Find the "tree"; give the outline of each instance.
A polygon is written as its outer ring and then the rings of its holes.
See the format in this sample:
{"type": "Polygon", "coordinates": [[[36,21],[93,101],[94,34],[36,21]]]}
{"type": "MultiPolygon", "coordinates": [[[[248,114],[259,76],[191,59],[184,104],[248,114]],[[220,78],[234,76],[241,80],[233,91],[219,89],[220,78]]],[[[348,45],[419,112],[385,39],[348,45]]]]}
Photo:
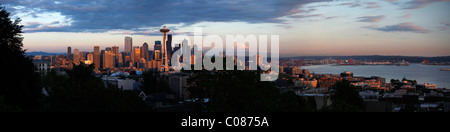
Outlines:
{"type": "Polygon", "coordinates": [[[49,90],[50,95],[45,102],[46,106],[43,111],[74,112],[125,112],[144,111],[148,111],[148,108],[142,99],[138,97],[138,94],[133,92],[121,90],[114,85],[108,84],[108,87],[98,78],[93,75],[94,65],[87,65],[81,64],[79,65],[75,65],[72,70],[66,70],[67,75],[57,75],[55,72],[49,73],[44,82],[44,84],[49,90]]]}
{"type": "Polygon", "coordinates": [[[147,71],[149,72],[144,72],[143,77],[142,85],[141,87],[144,92],[149,94],[152,93],[172,93],[172,92],[167,81],[166,80],[161,74],[160,76],[160,72],[156,71],[147,71]]]}
{"type": "Polygon", "coordinates": [[[37,111],[40,107],[39,100],[41,96],[40,80],[39,76],[35,71],[35,67],[31,59],[25,56],[22,42],[23,38],[21,35],[23,25],[18,24],[22,21],[19,18],[11,22],[10,13],[6,11],[4,7],[0,7],[0,69],[2,70],[1,74],[4,76],[0,81],[1,86],[0,89],[0,96],[4,96],[4,104],[9,105],[13,107],[18,107],[24,111],[37,111]]]}
{"type": "Polygon", "coordinates": [[[365,109],[365,104],[358,92],[356,87],[350,84],[350,82],[346,80],[342,80],[344,81],[337,82],[333,87],[333,88],[336,92],[333,94],[332,99],[333,103],[332,107],[332,111],[341,112],[357,112],[364,111],[365,109]]]}
{"type": "Polygon", "coordinates": [[[274,82],[266,82],[260,81],[260,76],[261,71],[241,71],[237,70],[231,71],[209,71],[204,70],[200,71],[183,71],[190,75],[187,89],[190,93],[190,97],[196,100],[204,106],[203,111],[224,112],[293,112],[312,111],[303,98],[298,96],[292,92],[280,93],[280,90],[276,88],[274,82]]]}

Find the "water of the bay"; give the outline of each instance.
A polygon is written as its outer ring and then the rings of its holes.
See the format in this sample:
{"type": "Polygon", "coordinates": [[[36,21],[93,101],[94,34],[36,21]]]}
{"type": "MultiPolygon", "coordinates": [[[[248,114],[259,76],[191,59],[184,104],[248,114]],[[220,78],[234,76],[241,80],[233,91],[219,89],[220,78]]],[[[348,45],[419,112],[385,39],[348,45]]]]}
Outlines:
{"type": "Polygon", "coordinates": [[[397,79],[401,80],[405,77],[411,80],[417,80],[418,83],[421,84],[425,83],[436,84],[438,88],[450,88],[450,71],[441,71],[441,69],[450,69],[450,66],[442,66],[428,65],[416,64],[412,64],[409,66],[397,66],[379,65],[373,66],[375,65],[359,65],[341,66],[325,65],[303,66],[299,68],[304,69],[308,69],[311,73],[322,74],[339,74],[345,71],[349,71],[354,73],[354,76],[364,77],[379,76],[385,78],[388,83],[389,83],[391,79],[397,79]]]}

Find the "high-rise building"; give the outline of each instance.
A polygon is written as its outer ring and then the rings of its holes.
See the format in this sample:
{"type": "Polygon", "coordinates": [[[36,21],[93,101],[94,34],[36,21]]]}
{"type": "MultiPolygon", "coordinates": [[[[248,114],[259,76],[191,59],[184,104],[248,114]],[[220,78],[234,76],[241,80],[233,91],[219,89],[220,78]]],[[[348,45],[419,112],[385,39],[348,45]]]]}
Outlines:
{"type": "Polygon", "coordinates": [[[170,34],[168,35],[167,36],[166,46],[167,48],[167,56],[169,64],[170,64],[171,61],[170,61],[172,57],[173,52],[172,49],[172,35],[170,34]]]}
{"type": "Polygon", "coordinates": [[[67,56],[70,58],[72,54],[72,51],[70,46],[68,47],[67,48],[67,56]]]}
{"type": "Polygon", "coordinates": [[[122,53],[118,53],[116,56],[117,61],[116,66],[119,67],[123,67],[123,58],[122,53]]]}
{"type": "Polygon", "coordinates": [[[94,58],[94,55],[90,53],[87,55],[87,61],[89,61],[93,62],[94,58]]]}
{"type": "Polygon", "coordinates": [[[133,47],[134,62],[138,62],[140,60],[141,56],[141,51],[139,46],[134,46],[136,47],[133,47]]]}
{"type": "Polygon", "coordinates": [[[93,60],[94,56],[94,55],[90,53],[88,54],[87,55],[87,61],[86,59],[85,64],[89,64],[88,65],[92,64],[94,59],[93,60]]]}
{"type": "Polygon", "coordinates": [[[112,48],[111,47],[107,47],[106,46],[105,51],[112,51],[112,48]]]}
{"type": "Polygon", "coordinates": [[[117,46],[113,46],[112,48],[113,54],[117,55],[118,53],[119,55],[119,47],[117,46]]]}
{"type": "Polygon", "coordinates": [[[114,55],[112,51],[104,51],[103,58],[103,68],[114,68],[114,55]]]}
{"type": "Polygon", "coordinates": [[[132,39],[131,37],[125,37],[125,52],[129,54],[130,53],[132,52],[132,46],[133,48],[132,39]]]}
{"type": "Polygon", "coordinates": [[[141,58],[144,58],[147,62],[149,59],[149,50],[148,45],[149,44],[145,43],[141,46],[141,58]]]}
{"type": "Polygon", "coordinates": [[[181,44],[176,44],[174,50],[173,48],[173,52],[176,52],[177,50],[181,49],[181,44]]]}
{"type": "Polygon", "coordinates": [[[116,67],[120,67],[118,66],[122,64],[119,63],[123,63],[118,61],[120,60],[122,56],[120,55],[119,57],[120,52],[119,51],[119,47],[117,46],[113,46],[112,49],[112,51],[114,55],[115,56],[114,61],[116,67]]]}
{"type": "Polygon", "coordinates": [[[154,50],[156,51],[157,50],[161,51],[162,49],[161,41],[155,41],[154,50]]]}
{"type": "Polygon", "coordinates": [[[94,59],[93,57],[94,61],[94,64],[96,68],[100,68],[101,64],[100,48],[100,46],[94,46],[94,59]]]}
{"type": "Polygon", "coordinates": [[[159,50],[155,50],[154,53],[154,60],[161,60],[160,53],[160,51],[159,50]]]}
{"type": "Polygon", "coordinates": [[[78,64],[81,59],[81,55],[80,54],[79,49],[74,49],[73,58],[73,62],[76,64],[78,64]]]}

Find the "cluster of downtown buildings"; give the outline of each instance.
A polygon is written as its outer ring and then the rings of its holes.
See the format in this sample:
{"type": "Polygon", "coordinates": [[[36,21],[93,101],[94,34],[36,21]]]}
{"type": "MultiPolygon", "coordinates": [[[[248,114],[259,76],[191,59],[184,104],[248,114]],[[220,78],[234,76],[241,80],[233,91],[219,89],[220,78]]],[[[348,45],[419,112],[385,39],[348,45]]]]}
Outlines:
{"type": "MultiPolygon", "coordinates": [[[[154,107],[159,107],[167,105],[167,100],[183,100],[188,98],[184,89],[187,84],[187,76],[178,71],[173,71],[165,68],[164,59],[164,43],[167,50],[167,62],[170,66],[170,59],[173,53],[181,48],[182,44],[178,44],[172,49],[172,35],[169,34],[165,43],[159,40],[155,41],[154,50],[149,50],[149,46],[146,42],[140,46],[133,46],[133,39],[130,37],[125,37],[124,44],[125,49],[121,53],[118,46],[107,47],[103,49],[99,46],[93,46],[93,52],[87,52],[76,49],[72,49],[72,47],[67,47],[67,55],[53,55],[47,56],[37,55],[32,57],[38,72],[43,76],[52,70],[61,75],[67,74],[65,70],[68,69],[72,69],[75,65],[79,65],[83,64],[87,65],[94,64],[95,68],[95,75],[100,78],[107,87],[110,84],[114,85],[123,90],[132,91],[150,105],[154,107]],[[173,93],[160,93],[156,94],[144,93],[141,88],[143,76],[141,76],[143,71],[151,71],[159,71],[166,76],[165,80],[169,83],[169,86],[173,93]]],[[[44,87],[43,90],[44,95],[48,96],[48,89],[44,87]]],[[[187,43],[185,40],[183,43],[187,43]]],[[[193,65],[195,63],[191,61],[193,65]]]]}
{"type": "MultiPolygon", "coordinates": [[[[103,49],[99,46],[93,46],[93,52],[88,52],[80,51],[77,49],[72,50],[72,47],[67,47],[67,55],[53,56],[47,56],[44,59],[50,60],[51,64],[48,65],[48,67],[57,68],[66,68],[71,69],[74,65],[78,65],[81,63],[88,64],[94,64],[97,69],[129,68],[142,70],[147,69],[153,69],[162,70],[163,59],[162,42],[160,41],[155,41],[154,50],[149,50],[149,45],[146,43],[142,44],[142,46],[133,46],[133,41],[131,37],[125,37],[125,50],[121,53],[118,46],[107,47],[103,49]]],[[[171,58],[172,53],[180,48],[180,44],[172,50],[172,35],[168,35],[168,39],[166,43],[167,49],[167,58],[171,58]]]]}

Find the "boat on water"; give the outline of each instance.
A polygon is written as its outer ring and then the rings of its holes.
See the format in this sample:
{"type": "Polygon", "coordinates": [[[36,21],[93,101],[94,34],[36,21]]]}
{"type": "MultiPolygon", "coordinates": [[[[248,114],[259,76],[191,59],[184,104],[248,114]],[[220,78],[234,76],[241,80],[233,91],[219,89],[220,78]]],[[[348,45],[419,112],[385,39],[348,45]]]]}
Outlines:
{"type": "Polygon", "coordinates": [[[441,71],[450,71],[450,69],[441,69],[441,71]]]}
{"type": "Polygon", "coordinates": [[[402,62],[396,64],[396,66],[410,66],[410,63],[405,61],[404,59],[402,62]]]}

